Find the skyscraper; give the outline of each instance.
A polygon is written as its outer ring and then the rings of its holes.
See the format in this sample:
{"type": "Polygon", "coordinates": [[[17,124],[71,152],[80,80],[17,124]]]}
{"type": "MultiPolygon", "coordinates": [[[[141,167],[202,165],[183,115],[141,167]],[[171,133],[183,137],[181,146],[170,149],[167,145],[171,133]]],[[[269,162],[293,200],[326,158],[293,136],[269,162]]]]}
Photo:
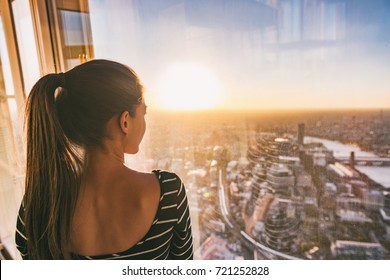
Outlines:
{"type": "Polygon", "coordinates": [[[299,123],[298,126],[298,143],[299,147],[303,146],[304,140],[305,127],[304,123],[299,123]]]}

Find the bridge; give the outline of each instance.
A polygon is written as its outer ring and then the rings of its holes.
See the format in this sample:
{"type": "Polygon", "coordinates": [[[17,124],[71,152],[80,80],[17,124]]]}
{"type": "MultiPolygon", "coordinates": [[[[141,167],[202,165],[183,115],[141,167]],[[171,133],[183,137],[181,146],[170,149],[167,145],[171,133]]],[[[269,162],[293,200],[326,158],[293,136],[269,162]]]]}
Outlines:
{"type": "MultiPolygon", "coordinates": [[[[370,157],[362,157],[358,156],[360,157],[355,157],[354,162],[355,165],[362,166],[390,166],[390,158],[370,157]]],[[[349,164],[350,162],[350,157],[346,156],[338,156],[337,155],[336,160],[344,164],[349,164]]]]}

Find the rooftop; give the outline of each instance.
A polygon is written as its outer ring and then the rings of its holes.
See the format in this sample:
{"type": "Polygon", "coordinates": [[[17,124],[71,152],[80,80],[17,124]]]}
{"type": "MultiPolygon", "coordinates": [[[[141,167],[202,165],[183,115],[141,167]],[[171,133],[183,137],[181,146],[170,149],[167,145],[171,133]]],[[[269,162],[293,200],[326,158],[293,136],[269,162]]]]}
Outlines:
{"type": "Polygon", "coordinates": [[[363,173],[372,179],[372,180],[386,188],[390,189],[390,166],[356,166],[356,168],[359,172],[363,173]]]}

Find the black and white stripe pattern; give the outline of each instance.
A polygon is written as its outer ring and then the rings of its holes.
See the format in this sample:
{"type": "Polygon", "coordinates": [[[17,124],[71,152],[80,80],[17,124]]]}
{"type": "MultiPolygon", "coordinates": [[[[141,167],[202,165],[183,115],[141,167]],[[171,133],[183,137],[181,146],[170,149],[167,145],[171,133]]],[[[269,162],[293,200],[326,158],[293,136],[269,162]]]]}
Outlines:
{"type": "MultiPolygon", "coordinates": [[[[157,213],[152,226],[144,238],[131,248],[122,252],[97,256],[83,256],[72,254],[73,258],[78,259],[169,259],[193,259],[193,249],[190,216],[185,188],[179,177],[176,174],[158,170],[152,172],[154,172],[158,177],[160,184],[161,191],[160,200],[157,213]]],[[[16,243],[21,254],[24,259],[28,259],[28,253],[26,247],[26,238],[24,235],[23,206],[21,206],[18,219],[16,231],[16,243]]]]}
{"type": "Polygon", "coordinates": [[[16,245],[23,259],[28,259],[27,246],[26,242],[27,240],[25,233],[24,213],[24,204],[22,200],[22,204],[19,210],[17,222],[16,232],[15,239],[16,245]]]}

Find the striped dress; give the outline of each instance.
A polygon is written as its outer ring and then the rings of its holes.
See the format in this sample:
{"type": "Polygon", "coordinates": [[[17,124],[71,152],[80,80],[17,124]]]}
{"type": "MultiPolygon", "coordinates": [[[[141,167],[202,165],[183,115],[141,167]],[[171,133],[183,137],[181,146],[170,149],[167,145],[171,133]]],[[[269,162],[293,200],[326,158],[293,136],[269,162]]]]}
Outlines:
{"type": "MultiPolygon", "coordinates": [[[[72,259],[149,259],[147,260],[156,259],[160,260],[165,259],[193,259],[193,249],[190,216],[188,202],[184,185],[176,174],[158,170],[153,171],[157,176],[160,183],[160,200],[157,212],[153,223],[151,227],[144,237],[134,246],[124,251],[115,253],[95,256],[84,256],[72,254],[72,259]]],[[[22,203],[19,212],[16,230],[16,243],[23,259],[28,259],[28,256],[24,226],[24,208],[22,203]]]]}

